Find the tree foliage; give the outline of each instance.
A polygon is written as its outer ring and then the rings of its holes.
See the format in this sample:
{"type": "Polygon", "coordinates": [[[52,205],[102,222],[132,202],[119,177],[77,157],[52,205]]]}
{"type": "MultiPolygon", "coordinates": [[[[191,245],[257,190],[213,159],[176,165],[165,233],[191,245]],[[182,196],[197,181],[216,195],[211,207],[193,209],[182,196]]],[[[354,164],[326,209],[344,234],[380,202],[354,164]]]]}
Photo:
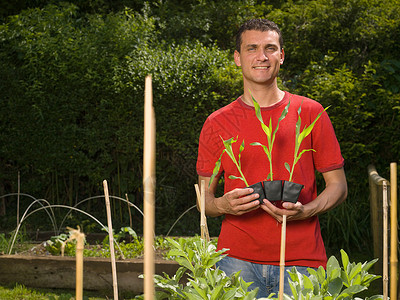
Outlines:
{"type": "MultiPolygon", "coordinates": [[[[0,190],[2,194],[16,191],[17,172],[21,173],[22,191],[46,198],[52,202],[73,204],[82,198],[102,192],[101,183],[103,179],[109,179],[111,192],[119,197],[127,193],[132,201],[141,206],[144,77],[152,73],[157,124],[157,230],[161,235],[187,209],[194,205],[195,197],[193,186],[197,179],[195,170],[198,136],[204,121],[211,112],[227,104],[242,93],[240,70],[233,63],[234,34],[244,20],[254,17],[268,17],[280,26],[284,36],[285,61],[279,83],[282,88],[318,100],[324,107],[331,106],[329,112],[345,158],[350,191],[346,209],[328,213],[322,220],[328,242],[346,248],[369,236],[367,169],[368,163],[375,163],[385,176],[390,162],[398,159],[400,152],[400,97],[399,18],[399,0],[370,1],[310,0],[264,2],[255,0],[231,1],[192,0],[182,3],[176,0],[141,1],[131,0],[111,2],[100,0],[95,2],[75,1],[61,3],[50,1],[14,2],[0,12],[3,22],[0,26],[0,100],[0,190]],[[336,241],[332,223],[344,227],[348,235],[344,240],[336,241]],[[361,231],[351,227],[355,224],[365,224],[361,231]]],[[[193,221],[176,228],[180,234],[190,234],[199,228],[193,221]]],[[[121,222],[127,221],[126,210],[120,209],[121,222]]],[[[10,217],[2,223],[8,224],[15,217],[10,217]]]]}

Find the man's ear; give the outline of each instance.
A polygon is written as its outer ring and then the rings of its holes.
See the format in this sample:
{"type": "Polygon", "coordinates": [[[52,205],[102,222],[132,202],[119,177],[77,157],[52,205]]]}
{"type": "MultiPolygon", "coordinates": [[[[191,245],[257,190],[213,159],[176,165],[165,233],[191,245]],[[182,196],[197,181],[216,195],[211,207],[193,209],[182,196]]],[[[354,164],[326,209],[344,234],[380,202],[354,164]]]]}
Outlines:
{"type": "Polygon", "coordinates": [[[281,52],[280,64],[282,65],[284,61],[285,53],[284,54],[284,50],[282,47],[281,52]]]}
{"type": "Polygon", "coordinates": [[[236,49],[234,53],[234,59],[235,63],[239,68],[241,65],[240,58],[240,54],[236,49]]]}

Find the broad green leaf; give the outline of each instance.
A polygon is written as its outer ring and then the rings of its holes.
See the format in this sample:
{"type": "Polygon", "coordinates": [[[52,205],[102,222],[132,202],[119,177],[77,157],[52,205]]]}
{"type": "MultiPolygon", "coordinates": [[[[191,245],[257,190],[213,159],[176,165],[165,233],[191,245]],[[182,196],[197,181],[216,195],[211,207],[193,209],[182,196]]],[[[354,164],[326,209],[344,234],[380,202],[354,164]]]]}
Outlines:
{"type": "Polygon", "coordinates": [[[313,290],[314,286],[310,278],[305,275],[303,275],[303,285],[304,289],[306,289],[313,290]]]}
{"type": "Polygon", "coordinates": [[[336,299],[345,299],[346,297],[350,297],[367,289],[367,287],[359,285],[354,285],[345,289],[341,292],[339,297],[336,299]]]}
{"type": "Polygon", "coordinates": [[[333,256],[331,256],[328,260],[326,268],[327,276],[329,278],[331,278],[331,273],[333,273],[333,272],[341,269],[339,263],[335,257],[333,256]]]}
{"type": "Polygon", "coordinates": [[[221,294],[223,287],[224,286],[220,284],[216,286],[214,286],[216,284],[213,284],[214,287],[213,291],[210,297],[211,300],[220,300],[221,298],[221,294]]]}
{"type": "Polygon", "coordinates": [[[345,271],[348,272],[349,258],[346,252],[342,249],[340,251],[342,260],[342,264],[345,271]]]}
{"type": "Polygon", "coordinates": [[[335,295],[339,294],[343,286],[343,284],[341,278],[337,277],[338,278],[334,278],[331,282],[330,280],[328,287],[328,290],[331,295],[335,295]]]}
{"type": "Polygon", "coordinates": [[[175,259],[181,266],[185,267],[190,270],[193,271],[194,271],[194,268],[192,264],[185,258],[180,257],[176,257],[175,259]]]}
{"type": "Polygon", "coordinates": [[[355,267],[351,269],[349,276],[349,279],[352,280],[357,274],[361,272],[362,268],[362,264],[360,263],[358,263],[355,267]]]}
{"type": "Polygon", "coordinates": [[[378,260],[378,258],[375,259],[369,262],[364,263],[362,268],[364,272],[365,271],[368,271],[378,260]]]}

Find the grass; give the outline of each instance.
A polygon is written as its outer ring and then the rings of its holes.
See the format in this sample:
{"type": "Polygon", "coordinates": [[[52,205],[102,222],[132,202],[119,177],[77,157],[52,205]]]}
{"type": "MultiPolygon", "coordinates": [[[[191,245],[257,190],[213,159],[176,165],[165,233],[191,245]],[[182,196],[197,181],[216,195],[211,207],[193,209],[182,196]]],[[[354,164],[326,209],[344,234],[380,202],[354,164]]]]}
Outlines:
{"type": "MultiPolygon", "coordinates": [[[[36,289],[29,288],[19,284],[14,285],[16,286],[0,287],[0,299],[3,300],[68,300],[75,299],[75,291],[65,290],[36,289]]],[[[85,300],[105,300],[112,299],[112,294],[109,295],[107,294],[99,296],[100,292],[90,291],[84,291],[83,298],[85,300]]],[[[119,299],[134,299],[135,295],[127,294],[123,295],[119,295],[122,297],[119,299]]]]}

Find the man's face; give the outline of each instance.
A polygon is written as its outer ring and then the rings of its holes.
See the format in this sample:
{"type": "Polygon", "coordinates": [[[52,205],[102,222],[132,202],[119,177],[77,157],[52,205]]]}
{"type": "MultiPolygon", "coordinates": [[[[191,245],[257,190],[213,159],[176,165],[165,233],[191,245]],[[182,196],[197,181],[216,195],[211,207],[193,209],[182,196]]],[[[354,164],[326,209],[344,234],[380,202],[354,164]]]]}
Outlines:
{"type": "Polygon", "coordinates": [[[272,31],[261,31],[250,30],[243,32],[242,37],[241,52],[235,51],[234,56],[236,65],[242,68],[243,77],[245,85],[248,84],[270,84],[276,82],[280,67],[284,60],[284,52],[280,48],[278,32],[272,31]]]}

